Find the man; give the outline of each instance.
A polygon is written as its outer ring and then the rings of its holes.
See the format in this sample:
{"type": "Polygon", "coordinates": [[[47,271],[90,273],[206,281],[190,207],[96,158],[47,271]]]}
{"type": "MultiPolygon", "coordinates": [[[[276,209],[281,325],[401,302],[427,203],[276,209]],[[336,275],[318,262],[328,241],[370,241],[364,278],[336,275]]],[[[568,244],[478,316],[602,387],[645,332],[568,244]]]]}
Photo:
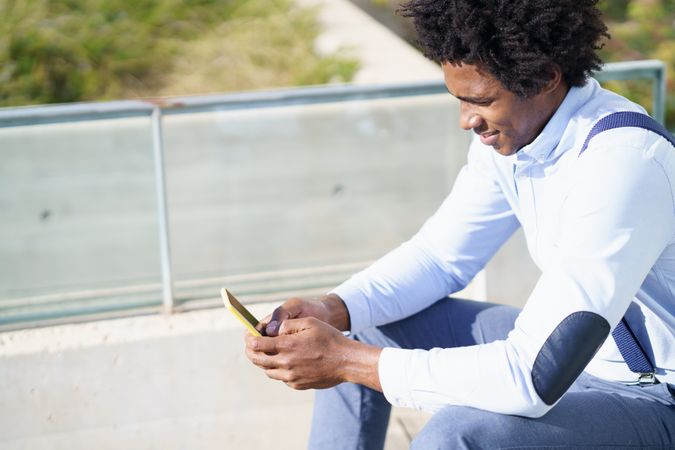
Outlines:
{"type": "Polygon", "coordinates": [[[675,448],[675,295],[675,148],[661,135],[636,127],[619,128],[599,133],[584,145],[590,131],[602,118],[619,111],[643,112],[642,108],[600,87],[589,75],[600,66],[596,50],[607,33],[594,0],[411,0],[401,8],[414,22],[426,55],[442,64],[447,90],[460,101],[460,126],[475,133],[467,161],[447,199],[413,238],[320,299],[291,298],[262,323],[267,337],[247,337],[247,356],[270,376],[297,389],[318,388],[309,449],[382,449],[391,404],[436,412],[411,445],[420,449],[506,448],[675,448]],[[510,307],[446,298],[466,285],[520,225],[524,228],[530,253],[543,273],[522,311],[510,307]],[[610,332],[625,317],[654,370],[642,375],[631,372],[610,332]],[[352,332],[352,338],[345,337],[339,330],[352,332]]]}

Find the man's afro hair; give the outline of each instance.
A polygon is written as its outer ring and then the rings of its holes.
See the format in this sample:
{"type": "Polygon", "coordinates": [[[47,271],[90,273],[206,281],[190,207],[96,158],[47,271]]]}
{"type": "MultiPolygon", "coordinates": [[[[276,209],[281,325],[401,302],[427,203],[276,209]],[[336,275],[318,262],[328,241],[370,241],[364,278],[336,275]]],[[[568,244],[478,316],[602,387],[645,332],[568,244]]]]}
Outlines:
{"type": "Polygon", "coordinates": [[[597,0],[410,0],[399,8],[399,12],[404,16],[412,18],[425,56],[440,63],[448,62],[480,65],[499,80],[506,89],[521,97],[529,97],[540,92],[550,79],[552,66],[556,64],[560,67],[563,78],[569,86],[582,86],[593,71],[600,69],[601,60],[596,52],[602,47],[601,39],[610,38],[600,12],[596,7],[597,0]]]}

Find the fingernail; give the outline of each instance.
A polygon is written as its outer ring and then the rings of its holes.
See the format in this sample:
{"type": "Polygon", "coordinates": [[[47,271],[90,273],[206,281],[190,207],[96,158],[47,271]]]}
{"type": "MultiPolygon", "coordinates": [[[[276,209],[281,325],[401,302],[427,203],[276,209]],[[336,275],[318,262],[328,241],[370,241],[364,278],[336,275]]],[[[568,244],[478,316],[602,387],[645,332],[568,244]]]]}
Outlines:
{"type": "Polygon", "coordinates": [[[268,335],[275,334],[277,333],[279,325],[278,321],[274,320],[272,320],[267,324],[266,331],[268,335]]]}

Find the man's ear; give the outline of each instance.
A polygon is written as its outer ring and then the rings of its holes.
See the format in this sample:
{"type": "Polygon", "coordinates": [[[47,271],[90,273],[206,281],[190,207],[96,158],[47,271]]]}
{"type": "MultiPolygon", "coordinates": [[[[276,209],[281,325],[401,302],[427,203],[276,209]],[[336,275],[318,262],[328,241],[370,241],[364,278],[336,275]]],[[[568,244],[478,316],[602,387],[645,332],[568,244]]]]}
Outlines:
{"type": "Polygon", "coordinates": [[[547,94],[552,92],[556,90],[564,81],[562,76],[562,72],[560,67],[558,64],[552,63],[548,69],[550,76],[550,78],[548,82],[541,91],[541,93],[547,94]]]}

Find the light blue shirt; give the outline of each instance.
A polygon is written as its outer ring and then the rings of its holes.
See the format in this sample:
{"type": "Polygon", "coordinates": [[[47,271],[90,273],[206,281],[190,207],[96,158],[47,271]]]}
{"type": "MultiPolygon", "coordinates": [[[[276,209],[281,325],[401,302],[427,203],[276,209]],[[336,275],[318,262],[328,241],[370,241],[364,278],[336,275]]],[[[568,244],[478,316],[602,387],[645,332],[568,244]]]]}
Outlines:
{"type": "MultiPolygon", "coordinates": [[[[446,405],[463,405],[501,413],[540,417],[551,408],[538,397],[530,377],[534,361],[547,338],[566,316],[578,311],[589,311],[603,316],[614,328],[634,300],[638,314],[645,319],[635,332],[651,346],[659,380],[675,384],[675,192],[671,180],[675,180],[675,149],[662,137],[638,128],[617,129],[598,134],[581,157],[579,151],[592,126],[602,117],[616,111],[645,111],[640,106],[604,89],[592,78],[583,88],[572,88],[538,138],[515,154],[505,157],[474,139],[469,151],[467,165],[462,169],[449,196],[415,236],[332,291],[344,300],[350,314],[352,332],[400,320],[429,306],[437,300],[464,288],[519,226],[523,226],[530,254],[542,273],[506,341],[459,348],[423,350],[384,349],[379,360],[379,375],[385,396],[392,404],[434,411],[446,405]]],[[[585,370],[607,380],[635,381],[636,377],[626,366],[610,336],[585,370]]]]}

